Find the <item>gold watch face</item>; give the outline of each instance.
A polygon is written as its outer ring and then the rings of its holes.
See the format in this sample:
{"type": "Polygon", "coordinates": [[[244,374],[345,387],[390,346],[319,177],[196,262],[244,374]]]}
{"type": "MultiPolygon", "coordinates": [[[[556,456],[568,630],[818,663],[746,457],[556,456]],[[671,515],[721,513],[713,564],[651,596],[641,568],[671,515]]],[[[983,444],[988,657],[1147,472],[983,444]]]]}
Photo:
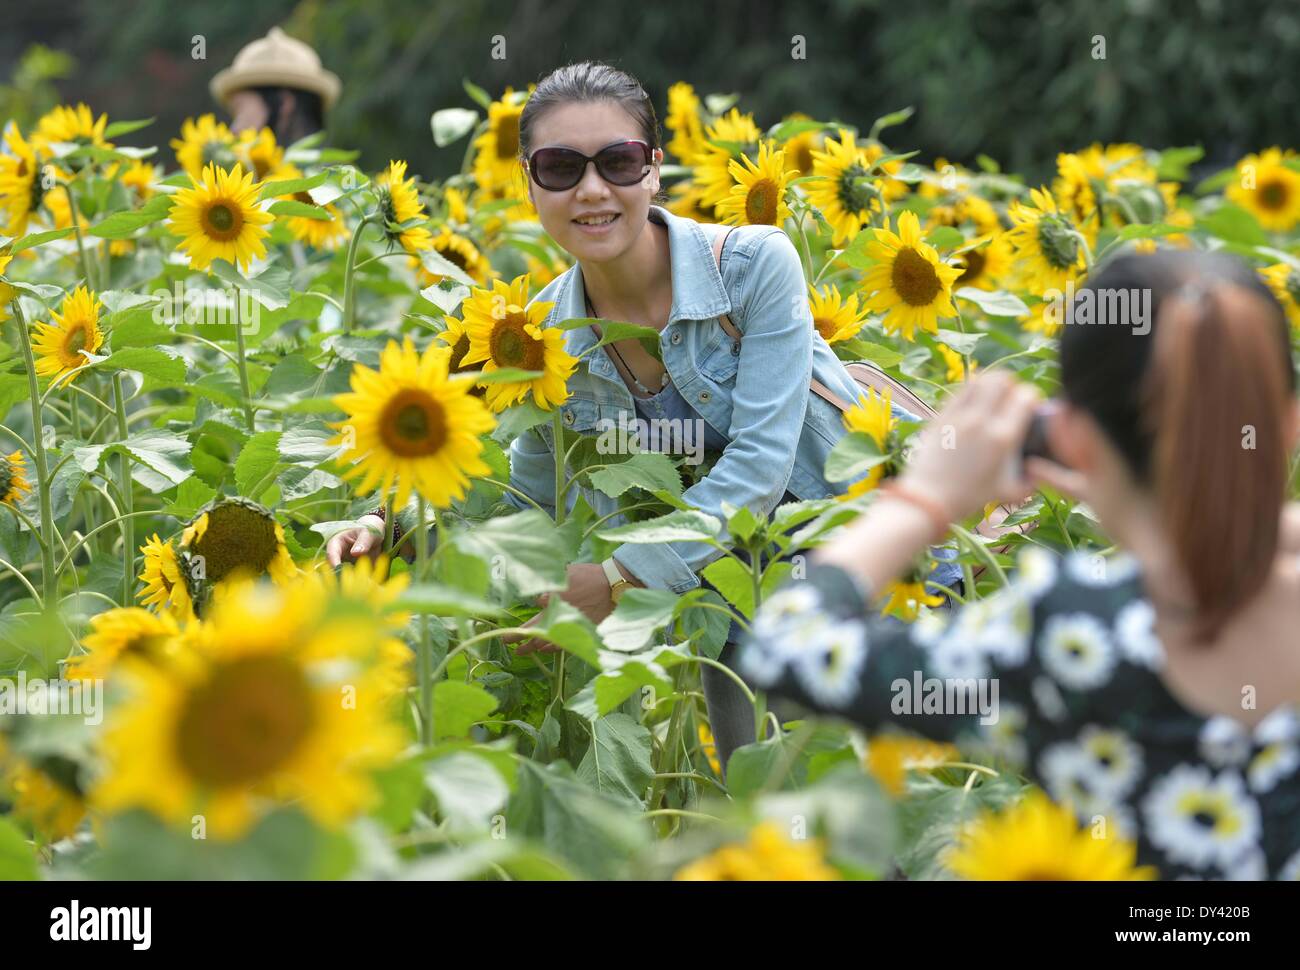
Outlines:
{"type": "Polygon", "coordinates": [[[611,587],[611,600],[614,604],[618,604],[624,593],[631,584],[625,581],[616,584],[611,587]]]}

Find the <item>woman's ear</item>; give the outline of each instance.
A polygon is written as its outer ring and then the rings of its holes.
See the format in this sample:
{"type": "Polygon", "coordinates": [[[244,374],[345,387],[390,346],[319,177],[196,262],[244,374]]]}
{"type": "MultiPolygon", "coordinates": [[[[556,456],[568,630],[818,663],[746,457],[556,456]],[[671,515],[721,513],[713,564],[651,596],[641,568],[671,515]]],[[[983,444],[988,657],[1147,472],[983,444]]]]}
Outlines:
{"type": "Polygon", "coordinates": [[[652,151],[652,158],[651,167],[643,183],[649,190],[652,201],[658,193],[660,188],[660,167],[663,161],[664,155],[662,149],[657,148],[652,151]]]}
{"type": "Polygon", "coordinates": [[[536,206],[533,192],[534,188],[533,183],[528,171],[526,159],[520,158],[519,162],[529,202],[531,203],[535,212],[536,206]]]}

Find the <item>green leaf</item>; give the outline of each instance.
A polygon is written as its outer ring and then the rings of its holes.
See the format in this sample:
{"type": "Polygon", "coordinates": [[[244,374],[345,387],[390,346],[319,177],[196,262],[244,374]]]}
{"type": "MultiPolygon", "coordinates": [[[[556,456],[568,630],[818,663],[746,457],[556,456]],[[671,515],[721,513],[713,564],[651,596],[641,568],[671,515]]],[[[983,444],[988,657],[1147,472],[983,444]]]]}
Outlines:
{"type": "Polygon", "coordinates": [[[286,293],[265,279],[244,277],[235,267],[221,259],[217,259],[212,262],[210,269],[211,274],[239,289],[249,290],[262,306],[270,310],[283,309],[288,303],[288,297],[286,293]]]}
{"type": "Polygon", "coordinates": [[[656,544],[664,542],[691,541],[702,541],[716,538],[721,532],[721,523],[714,517],[702,512],[692,511],[675,511],[664,516],[642,522],[633,523],[597,532],[598,537],[609,541],[642,544],[656,544]]]}
{"type": "Polygon", "coordinates": [[[888,347],[858,338],[854,338],[834,345],[835,351],[847,353],[850,359],[865,360],[872,362],[883,368],[895,367],[903,358],[902,354],[888,347]]]}
{"type": "Polygon", "coordinates": [[[891,456],[887,453],[882,453],[872,437],[862,432],[848,432],[838,441],[826,459],[825,473],[829,481],[842,481],[855,478],[872,468],[889,460],[891,456]]]}
{"type": "Polygon", "coordinates": [[[908,106],[902,109],[887,114],[876,119],[871,128],[868,136],[868,140],[876,140],[884,129],[904,123],[910,119],[915,111],[914,107],[908,106]]]}
{"type": "Polygon", "coordinates": [[[69,227],[28,234],[16,239],[9,248],[9,254],[14,255],[27,249],[32,248],[53,240],[60,239],[73,234],[75,230],[70,225],[69,227]]]}
{"type": "Polygon", "coordinates": [[[334,217],[328,210],[321,206],[301,202],[295,199],[281,199],[271,204],[267,211],[274,215],[287,217],[306,218],[321,221],[333,221],[334,217]]]}
{"type": "Polygon", "coordinates": [[[654,772],[650,760],[651,742],[649,730],[625,714],[615,712],[592,723],[592,742],[576,773],[578,778],[600,792],[627,799],[640,805],[654,772]]]}
{"type": "Polygon", "coordinates": [[[320,172],[310,176],[262,183],[259,194],[259,200],[295,195],[323,185],[326,181],[329,173],[325,172],[320,172]]]}
{"type": "Polygon", "coordinates": [[[616,651],[635,651],[646,645],[655,634],[672,621],[678,604],[678,597],[669,590],[645,588],[632,588],[626,590],[612,613],[602,620],[597,628],[607,648],[616,651]]]}
{"type": "Polygon", "coordinates": [[[536,616],[535,635],[573,654],[594,667],[599,667],[598,653],[599,645],[596,630],[589,619],[575,607],[558,596],[549,597],[546,608],[536,616]]]}
{"type": "Polygon", "coordinates": [[[190,520],[198,509],[216,496],[216,490],[195,476],[190,476],[178,485],[176,498],[163,510],[168,514],[183,520],[190,520]]]}
{"type": "Polygon", "coordinates": [[[748,744],[734,750],[726,765],[726,775],[728,791],[733,799],[747,798],[763,789],[769,777],[781,762],[785,752],[781,738],[775,737],[764,741],[748,744]]]}
{"type": "Polygon", "coordinates": [[[185,359],[155,347],[134,346],[116,350],[106,358],[94,365],[92,369],[109,370],[127,370],[134,371],[169,385],[184,385],[187,372],[187,365],[185,359]]]}
{"type": "Polygon", "coordinates": [[[964,333],[959,331],[940,329],[933,336],[933,340],[946,346],[960,354],[971,354],[984,335],[980,333],[964,333]]]}
{"type": "Polygon", "coordinates": [[[474,724],[485,719],[496,709],[498,702],[492,695],[480,687],[457,681],[443,680],[433,686],[433,718],[436,738],[466,736],[474,724]]]}
{"type": "Polygon", "coordinates": [[[438,110],[433,113],[430,120],[432,134],[437,147],[444,147],[455,142],[474,129],[479,120],[479,112],[469,109],[452,107],[438,110]]]}
{"type": "Polygon", "coordinates": [[[925,237],[925,241],[937,249],[952,249],[963,245],[966,241],[965,236],[958,230],[949,226],[939,226],[933,230],[925,237]]]}
{"type": "Polygon", "coordinates": [[[185,480],[193,473],[188,458],[192,445],[183,437],[173,433],[153,429],[130,436],[121,442],[75,448],[75,462],[86,472],[94,471],[109,454],[129,453],[138,463],[131,468],[133,477],[155,494],[165,491],[185,480]]]}
{"type": "Polygon", "coordinates": [[[964,287],[957,290],[954,295],[961,299],[974,303],[990,316],[1019,317],[1028,313],[1029,309],[1019,297],[1005,291],[986,291],[973,287],[964,287]]]}
{"type": "Polygon", "coordinates": [[[490,761],[469,750],[461,750],[431,761],[425,766],[424,779],[429,790],[437,800],[439,813],[451,833],[467,835],[482,835],[488,832],[492,817],[503,809],[510,795],[509,785],[490,761]]]}
{"type": "Polygon", "coordinates": [[[89,228],[89,234],[100,238],[117,239],[128,237],[141,228],[161,221],[167,217],[174,201],[171,196],[159,194],[150,199],[140,209],[115,213],[89,228]]]}
{"type": "Polygon", "coordinates": [[[121,120],[113,122],[107,125],[103,133],[103,139],[108,140],[136,131],[150,125],[157,119],[152,117],[147,119],[127,120],[121,120]]]}
{"type": "Polygon", "coordinates": [[[21,831],[6,817],[0,817],[0,881],[35,881],[39,879],[35,851],[27,842],[21,831]]]}
{"type": "Polygon", "coordinates": [[[492,101],[491,96],[483,89],[467,79],[463,79],[462,84],[464,89],[468,95],[486,111],[490,108],[492,101]]]}
{"type": "Polygon", "coordinates": [[[1196,220],[1195,228],[1209,233],[1227,242],[1234,242],[1250,246],[1268,245],[1269,240],[1267,235],[1256,220],[1249,212],[1234,204],[1225,202],[1212,212],[1196,220]]]}
{"type": "Polygon", "coordinates": [[[1204,149],[1198,146],[1168,148],[1161,152],[1157,165],[1157,179],[1161,181],[1186,181],[1189,177],[1188,166],[1200,160],[1204,155],[1204,149]]]}
{"type": "MultiPolygon", "coordinates": [[[[612,711],[643,687],[650,687],[659,698],[673,695],[673,684],[666,672],[659,664],[623,654],[604,654],[606,668],[592,682],[592,698],[595,716],[604,716],[612,711]]],[[[592,719],[578,704],[571,704],[570,709],[592,719]]]]}
{"type": "Polygon", "coordinates": [[[493,566],[493,574],[503,575],[518,594],[525,597],[564,588],[567,584],[567,568],[563,560],[555,555],[559,540],[553,523],[549,517],[534,508],[509,516],[494,518],[468,529],[455,532],[453,542],[462,551],[476,556],[493,566]]]}
{"type": "Polygon", "coordinates": [[[279,463],[279,452],[278,448],[280,431],[264,431],[253,435],[244,445],[240,452],[235,465],[235,473],[236,485],[240,494],[255,499],[259,496],[253,493],[253,489],[266,487],[270,482],[270,475],[279,463]]]}
{"type": "Polygon", "coordinates": [[[504,616],[506,611],[497,604],[485,599],[469,595],[466,591],[428,582],[408,587],[394,603],[394,609],[420,614],[430,614],[449,617],[462,616],[493,618],[504,616]]]}
{"type": "Polygon", "coordinates": [[[679,497],[682,492],[681,477],[672,461],[667,455],[656,452],[642,452],[631,456],[628,460],[592,471],[589,477],[593,488],[616,499],[634,486],[649,491],[663,490],[679,497]]]}

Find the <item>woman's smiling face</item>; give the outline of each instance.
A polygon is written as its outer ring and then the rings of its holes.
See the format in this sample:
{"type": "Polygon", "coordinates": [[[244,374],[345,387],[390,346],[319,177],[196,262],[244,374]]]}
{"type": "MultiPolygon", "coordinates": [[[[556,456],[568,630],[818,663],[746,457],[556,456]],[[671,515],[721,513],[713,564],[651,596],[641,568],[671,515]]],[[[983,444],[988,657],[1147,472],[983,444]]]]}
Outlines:
{"type": "MultiPolygon", "coordinates": [[[[544,190],[529,178],[528,193],[546,232],[579,262],[604,262],[619,257],[632,246],[645,225],[651,201],[659,188],[659,166],[663,157],[661,149],[655,149],[652,170],[641,180],[629,186],[616,186],[602,179],[594,163],[588,163],[579,183],[571,189],[559,191],[544,190]],[[603,225],[582,225],[588,219],[612,216],[614,220],[603,225]]],[[[636,120],[615,101],[565,103],[549,108],[534,123],[530,153],[546,147],[566,147],[592,156],[612,143],[633,139],[646,140],[636,120]]]]}

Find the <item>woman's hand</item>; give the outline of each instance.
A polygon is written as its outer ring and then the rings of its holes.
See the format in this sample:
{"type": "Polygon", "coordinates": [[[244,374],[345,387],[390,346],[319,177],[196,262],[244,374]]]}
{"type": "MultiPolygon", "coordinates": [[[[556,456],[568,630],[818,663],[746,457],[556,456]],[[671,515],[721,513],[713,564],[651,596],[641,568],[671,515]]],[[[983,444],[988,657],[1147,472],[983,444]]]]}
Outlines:
{"type": "Polygon", "coordinates": [[[334,535],[328,542],[326,548],[327,560],[331,567],[337,568],[343,561],[353,562],[367,555],[372,561],[376,560],[383,550],[384,521],[377,516],[365,515],[358,520],[357,525],[334,535]]]}
{"type": "Polygon", "coordinates": [[[950,521],[959,522],[991,502],[1019,502],[1033,487],[1024,477],[1038,468],[1038,462],[1020,468],[1020,452],[1034,412],[1042,400],[1039,390],[1001,371],[980,373],[964,384],[938,415],[927,424],[901,478],[901,483],[937,501],[946,511],[950,521]]]}
{"type": "MultiPolygon", "coordinates": [[[[558,594],[564,600],[577,608],[594,623],[598,623],[613,611],[614,605],[610,597],[610,585],[601,565],[596,563],[573,563],[567,567],[567,587],[558,594]]],[[[526,639],[520,634],[503,637],[506,642],[519,644],[515,651],[519,654],[526,654],[534,651],[554,652],[560,649],[547,641],[535,638],[526,639]]],[[[540,607],[545,608],[552,594],[542,594],[538,601],[540,607]]],[[[537,622],[535,617],[523,625],[530,626],[537,622]]]]}

